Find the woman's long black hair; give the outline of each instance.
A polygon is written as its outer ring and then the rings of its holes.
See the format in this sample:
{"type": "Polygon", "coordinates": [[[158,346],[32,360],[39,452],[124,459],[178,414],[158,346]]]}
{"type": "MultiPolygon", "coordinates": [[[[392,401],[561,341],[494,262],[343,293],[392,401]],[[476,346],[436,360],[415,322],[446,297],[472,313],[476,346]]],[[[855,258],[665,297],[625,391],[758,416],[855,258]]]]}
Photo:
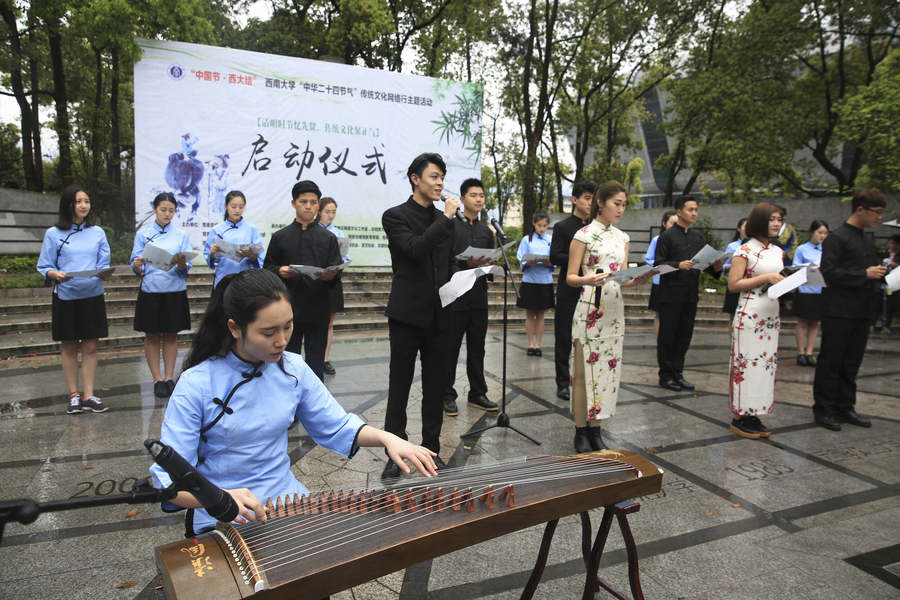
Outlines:
{"type": "Polygon", "coordinates": [[[210,358],[224,356],[233,348],[235,340],[229,331],[227,323],[229,319],[233,320],[243,333],[246,333],[247,326],[255,320],[258,312],[273,303],[283,299],[290,301],[288,291],[280,278],[269,270],[263,269],[251,269],[225,276],[215,288],[192,344],[191,349],[183,364],[184,371],[210,358]]]}
{"type": "MultiPolygon", "coordinates": [[[[88,192],[82,187],[74,184],[66,187],[61,194],[58,212],[58,220],[55,226],[60,229],[65,230],[69,229],[72,225],[74,221],[75,211],[74,206],[78,192],[83,192],[89,196],[88,192]]],[[[94,212],[89,212],[84,221],[84,227],[91,227],[94,223],[94,212]]]]}

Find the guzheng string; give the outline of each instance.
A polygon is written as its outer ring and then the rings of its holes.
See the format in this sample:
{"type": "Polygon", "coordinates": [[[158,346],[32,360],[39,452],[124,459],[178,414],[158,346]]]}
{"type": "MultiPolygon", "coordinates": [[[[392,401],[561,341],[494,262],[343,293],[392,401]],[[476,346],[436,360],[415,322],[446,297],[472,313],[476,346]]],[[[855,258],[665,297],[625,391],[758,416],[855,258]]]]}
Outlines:
{"type": "Polygon", "coordinates": [[[278,518],[266,523],[248,523],[237,530],[255,556],[255,564],[250,575],[258,577],[262,572],[286,566],[297,561],[355,542],[364,537],[376,535],[389,529],[407,525],[432,514],[419,508],[415,511],[403,510],[397,513],[380,512],[397,501],[388,491],[399,493],[401,502],[411,492],[416,495],[427,490],[449,490],[442,496],[446,501],[453,487],[457,488],[460,500],[455,503],[443,502],[444,511],[480,498],[490,488],[497,495],[507,486],[556,481],[561,479],[635,470],[633,466],[615,460],[590,457],[540,457],[526,462],[519,459],[514,461],[441,470],[438,480],[421,478],[393,486],[374,487],[364,491],[369,512],[362,514],[333,511],[317,515],[299,514],[294,516],[307,518],[278,518]],[[289,549],[267,554],[268,550],[290,541],[295,541],[289,549]],[[374,505],[368,504],[372,492],[382,492],[374,505]],[[326,535],[322,534],[338,525],[340,531],[326,535]],[[470,487],[472,494],[464,495],[470,487]]]}

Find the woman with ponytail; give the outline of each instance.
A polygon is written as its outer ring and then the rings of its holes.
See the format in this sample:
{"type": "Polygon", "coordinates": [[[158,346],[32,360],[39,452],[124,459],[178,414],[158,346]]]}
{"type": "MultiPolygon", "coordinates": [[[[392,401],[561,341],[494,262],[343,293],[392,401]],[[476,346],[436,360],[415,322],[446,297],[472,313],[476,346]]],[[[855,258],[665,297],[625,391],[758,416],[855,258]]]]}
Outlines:
{"type": "MultiPolygon", "coordinates": [[[[255,269],[225,276],[214,291],[166,410],[160,440],[174,449],[208,479],[231,495],[241,511],[236,521],[266,520],[266,510],[260,499],[287,494],[305,494],[309,491],[294,477],[287,452],[288,430],[297,420],[317,444],[350,458],[362,446],[383,446],[393,461],[407,474],[411,470],[406,461],[427,476],[437,474],[432,451],[365,424],[358,416],[346,413],[299,355],[285,351],[293,326],[293,313],[286,287],[279,277],[268,270],[255,269]]],[[[181,491],[176,498],[163,504],[163,511],[189,510],[186,516],[186,531],[197,533],[213,528],[215,521],[189,493],[181,491]]],[[[167,473],[156,465],[150,468],[154,486],[162,489],[172,483],[167,473]]]]}

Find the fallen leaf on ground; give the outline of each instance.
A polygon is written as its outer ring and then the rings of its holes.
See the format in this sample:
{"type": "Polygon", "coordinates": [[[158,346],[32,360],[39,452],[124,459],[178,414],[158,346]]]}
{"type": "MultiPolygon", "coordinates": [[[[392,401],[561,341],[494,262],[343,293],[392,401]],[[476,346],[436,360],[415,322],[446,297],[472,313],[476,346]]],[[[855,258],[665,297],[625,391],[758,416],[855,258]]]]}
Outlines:
{"type": "Polygon", "coordinates": [[[648,446],[643,448],[647,453],[653,454],[657,451],[656,450],[655,448],[651,446],[648,446]]]}
{"type": "Polygon", "coordinates": [[[87,467],[82,467],[82,470],[91,470],[95,468],[91,466],[85,466],[87,467]]]}
{"type": "Polygon", "coordinates": [[[139,511],[137,510],[139,509],[134,509],[125,514],[125,518],[131,518],[137,515],[139,511]]]}
{"type": "Polygon", "coordinates": [[[742,506],[740,503],[733,503],[731,506],[735,508],[738,508],[742,506]]]}
{"type": "Polygon", "coordinates": [[[129,581],[121,583],[120,583],[115,586],[116,589],[126,589],[131,588],[137,585],[137,581],[129,581]]]}
{"type": "Polygon", "coordinates": [[[704,513],[708,516],[715,516],[717,513],[714,511],[707,511],[704,513]]]}

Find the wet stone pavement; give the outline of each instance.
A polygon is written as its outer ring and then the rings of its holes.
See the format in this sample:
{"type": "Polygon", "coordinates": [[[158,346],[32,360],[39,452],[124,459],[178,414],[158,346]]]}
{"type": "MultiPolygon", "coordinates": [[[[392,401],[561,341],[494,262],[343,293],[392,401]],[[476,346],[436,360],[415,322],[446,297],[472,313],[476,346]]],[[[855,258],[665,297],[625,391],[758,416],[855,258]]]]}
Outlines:
{"type": "MultiPolygon", "coordinates": [[[[764,420],[774,435],[767,441],[745,440],[730,434],[727,401],[728,335],[722,331],[696,331],[685,376],[698,387],[693,393],[665,391],[656,386],[655,343],[647,329],[627,333],[621,393],[616,413],[604,428],[609,447],[642,452],[665,471],[661,492],[639,499],[641,510],[629,518],[639,549],[641,582],[647,599],[900,599],[900,342],[873,335],[859,381],[858,411],[872,418],[871,430],[845,425],[840,433],[813,426],[810,407],[813,369],[795,366],[792,336],[783,336],[775,413],[764,420]]],[[[143,358],[132,353],[103,355],[98,379],[109,413],[67,416],[59,359],[43,358],[5,362],[0,369],[0,383],[8,390],[0,407],[0,500],[25,497],[41,501],[118,494],[146,475],[150,461],[141,441],[158,435],[166,403],[155,398],[143,358]]],[[[162,513],[157,505],[116,506],[44,514],[31,525],[10,524],[0,545],[0,599],[150,598],[158,581],[152,549],[183,537],[182,516],[162,513]]],[[[453,466],[503,460],[529,455],[571,453],[573,432],[567,404],[555,398],[551,331],[545,337],[543,357],[527,357],[524,334],[510,334],[508,411],[515,426],[542,442],[538,447],[508,429],[495,429],[462,443],[459,435],[496,419],[460,401],[460,415],[444,419],[441,456],[453,466]]],[[[518,599],[536,557],[543,528],[534,527],[436,558],[337,594],[332,599],[518,599]]],[[[387,394],[388,343],[386,338],[335,341],[332,361],[338,372],[326,382],[340,403],[376,426],[382,426],[387,394]]],[[[301,429],[289,432],[294,473],[311,489],[357,488],[376,483],[384,463],[383,452],[364,448],[349,462],[314,445],[301,429]]],[[[584,579],[578,516],[561,519],[536,598],[580,598],[584,579]]],[[[614,526],[601,567],[601,576],[627,590],[627,567],[623,540],[614,526]]],[[[500,331],[489,332],[487,363],[490,397],[499,401],[501,364],[500,331]]],[[[408,430],[418,442],[421,387],[417,378],[411,395],[408,430]]],[[[457,369],[459,397],[466,397],[465,368],[457,369]]],[[[602,512],[590,515],[596,527],[602,512]]]]}

